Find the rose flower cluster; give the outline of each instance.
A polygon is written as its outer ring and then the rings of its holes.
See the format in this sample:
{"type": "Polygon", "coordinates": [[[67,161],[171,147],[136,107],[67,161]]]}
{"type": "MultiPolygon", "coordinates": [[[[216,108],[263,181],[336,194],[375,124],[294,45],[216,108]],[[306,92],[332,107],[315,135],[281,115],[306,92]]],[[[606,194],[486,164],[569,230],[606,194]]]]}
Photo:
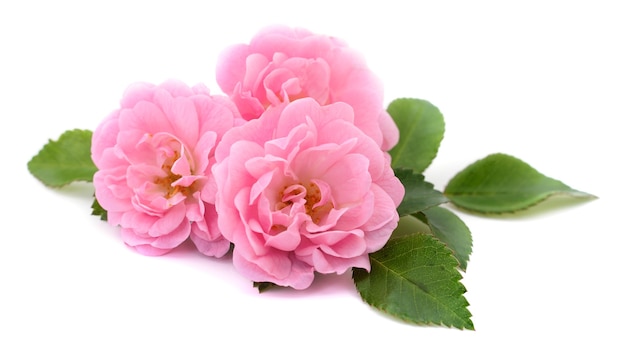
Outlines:
{"type": "Polygon", "coordinates": [[[382,248],[399,222],[397,208],[404,196],[404,188],[392,170],[388,151],[398,142],[398,129],[384,108],[382,85],[359,54],[338,39],[288,27],[270,27],[259,32],[250,42],[225,49],[218,62],[217,81],[224,95],[212,95],[202,84],[191,87],[173,79],[158,85],[139,83],[131,85],[123,95],[120,104],[93,132],[91,156],[98,169],[94,177],[95,195],[110,224],[120,227],[123,242],[144,255],[163,255],[189,239],[204,255],[222,257],[232,249],[232,260],[237,271],[250,280],[303,289],[311,285],[316,273],[343,273],[353,267],[370,270],[369,254],[382,248]]]}

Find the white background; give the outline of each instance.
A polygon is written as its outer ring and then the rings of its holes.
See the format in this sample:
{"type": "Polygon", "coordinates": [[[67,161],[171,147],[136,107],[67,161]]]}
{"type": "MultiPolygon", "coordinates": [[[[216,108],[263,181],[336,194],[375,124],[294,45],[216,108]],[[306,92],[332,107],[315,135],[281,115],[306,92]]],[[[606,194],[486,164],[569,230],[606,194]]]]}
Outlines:
{"type": "Polygon", "coordinates": [[[626,88],[626,12],[619,1],[420,2],[380,1],[181,1],[161,1],[5,1],[0,6],[0,116],[2,135],[0,286],[0,360],[190,360],[213,359],[395,360],[402,359],[472,360],[625,359],[624,237],[624,132],[626,88]],[[214,71],[217,54],[229,44],[248,41],[260,27],[279,23],[307,28],[312,31],[340,37],[362,53],[385,84],[386,103],[398,97],[425,98],[439,107],[446,119],[446,134],[438,156],[425,175],[439,189],[465,165],[499,151],[519,157],[545,174],[600,198],[583,203],[557,199],[514,217],[486,218],[458,212],[474,234],[474,249],[463,282],[476,331],[408,325],[381,314],[361,301],[348,275],[320,277],[309,290],[259,293],[234,270],[229,260],[201,257],[188,246],[160,258],[143,257],[124,246],[114,229],[90,214],[92,186],[78,184],[59,190],[46,188],[29,174],[25,164],[49,140],[72,128],[93,129],[116,107],[125,87],[135,81],[159,82],[173,77],[191,84],[203,82],[218,94],[214,71]]]}

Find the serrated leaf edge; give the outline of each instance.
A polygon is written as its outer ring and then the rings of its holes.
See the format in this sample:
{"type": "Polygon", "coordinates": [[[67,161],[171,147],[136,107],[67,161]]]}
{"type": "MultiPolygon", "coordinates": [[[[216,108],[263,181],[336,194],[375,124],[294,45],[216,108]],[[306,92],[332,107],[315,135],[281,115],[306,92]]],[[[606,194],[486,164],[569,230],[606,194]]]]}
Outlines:
{"type": "MultiPolygon", "coordinates": [[[[405,322],[412,323],[418,325],[429,325],[440,326],[450,328],[474,330],[473,321],[470,319],[472,315],[468,309],[469,317],[466,322],[462,317],[457,317],[463,325],[461,327],[451,324],[447,324],[443,322],[438,323],[431,321],[418,321],[414,320],[407,316],[403,314],[398,313],[394,313],[385,308],[384,309],[384,305],[378,306],[372,304],[364,300],[368,304],[373,307],[382,311],[387,314],[402,320],[405,322]],[[468,324],[472,327],[466,327],[465,324],[468,324]]],[[[460,282],[462,279],[462,275],[461,278],[455,282],[459,283],[462,286],[463,292],[461,292],[461,296],[465,302],[465,307],[471,306],[467,300],[464,295],[467,291],[466,287],[460,282]]],[[[436,300],[432,295],[427,292],[423,291],[418,285],[417,287],[419,290],[430,298],[436,300]]],[[[448,246],[444,244],[444,247],[450,251],[451,251],[448,246]]],[[[458,264],[458,260],[452,256],[455,260],[458,264]]],[[[450,313],[457,315],[455,311],[450,313]]],[[[444,242],[438,241],[442,243],[444,242]]],[[[410,283],[412,282],[406,281],[410,283]]],[[[401,277],[400,275],[397,276],[401,277]]]]}
{"type": "MultiPolygon", "coordinates": [[[[455,250],[451,248],[448,244],[440,239],[435,235],[432,227],[428,221],[428,217],[421,211],[417,213],[421,214],[427,220],[425,221],[415,214],[411,215],[427,225],[431,232],[433,232],[432,237],[438,240],[447,248],[448,248],[451,253],[458,263],[458,269],[465,273],[467,267],[462,267],[461,263],[457,256],[459,254],[455,250]]],[[[466,223],[455,214],[461,221],[462,225],[469,235],[472,241],[470,244],[470,250],[468,254],[468,258],[466,264],[469,265],[470,256],[472,255],[473,251],[473,235],[466,223]]],[[[430,209],[435,207],[428,207],[430,208],[424,209],[426,210],[430,209]]],[[[436,207],[440,206],[435,206],[436,207]]]]}
{"type": "MultiPolygon", "coordinates": [[[[470,304],[464,295],[467,291],[467,289],[461,281],[463,277],[459,266],[460,264],[457,258],[452,254],[454,253],[445,242],[443,242],[433,235],[429,234],[425,234],[437,241],[444,249],[448,251],[448,256],[452,258],[457,264],[456,270],[457,268],[459,278],[456,282],[462,287],[462,291],[460,295],[464,302],[468,315],[467,323],[462,317],[457,317],[464,325],[460,327],[442,322],[438,323],[430,321],[417,321],[405,315],[392,312],[387,309],[385,305],[375,305],[363,297],[356,284],[355,273],[357,269],[353,267],[353,273],[352,278],[360,298],[371,307],[376,309],[386,314],[387,315],[411,324],[427,326],[438,326],[463,330],[475,330],[473,322],[470,318],[473,316],[467,307],[471,305],[470,304]],[[469,324],[470,327],[466,327],[465,324],[469,324]]],[[[416,235],[417,233],[392,238],[391,240],[395,240],[416,235]]],[[[370,273],[363,269],[358,269],[361,273],[362,271],[366,277],[370,277],[370,273]]],[[[432,299],[432,295],[424,291],[418,286],[416,285],[418,289],[432,299]]],[[[370,254],[370,262],[374,261],[382,265],[382,263],[372,259],[370,254]]],[[[399,277],[404,279],[405,278],[396,273],[399,277]]],[[[451,313],[456,315],[456,311],[451,313]]],[[[406,282],[413,284],[407,280],[406,282]]]]}
{"type": "MultiPolygon", "coordinates": [[[[449,202],[459,209],[473,214],[486,215],[509,215],[518,214],[534,207],[554,197],[561,196],[566,196],[571,198],[586,199],[592,200],[598,198],[597,196],[587,193],[575,190],[573,192],[567,191],[556,191],[550,192],[543,197],[534,202],[530,203],[523,207],[520,207],[509,210],[497,211],[483,211],[461,205],[455,202],[453,198],[449,198],[449,202]]],[[[498,194],[494,192],[488,194],[498,194]]],[[[502,193],[506,195],[511,193],[502,193]]]]}

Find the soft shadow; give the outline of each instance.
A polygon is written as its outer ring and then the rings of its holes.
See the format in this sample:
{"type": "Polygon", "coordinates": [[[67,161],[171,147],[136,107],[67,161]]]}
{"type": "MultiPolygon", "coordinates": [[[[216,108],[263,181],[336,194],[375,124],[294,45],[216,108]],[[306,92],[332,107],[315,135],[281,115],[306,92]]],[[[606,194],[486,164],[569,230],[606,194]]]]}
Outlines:
{"type": "Polygon", "coordinates": [[[228,264],[232,263],[232,250],[227,253],[223,256],[219,258],[205,255],[198,251],[196,247],[193,242],[189,238],[187,240],[175,248],[171,251],[160,257],[165,257],[173,259],[182,260],[192,262],[201,262],[204,264],[209,263],[228,264]]]}
{"type": "Polygon", "coordinates": [[[75,199],[93,199],[95,190],[92,182],[74,182],[68,185],[58,188],[52,188],[53,191],[57,192],[66,196],[71,197],[75,199]]]}
{"type": "Polygon", "coordinates": [[[316,274],[313,283],[307,288],[303,290],[297,290],[289,287],[275,286],[271,286],[265,290],[259,293],[262,295],[269,297],[290,298],[294,298],[335,295],[339,294],[348,295],[352,294],[355,298],[359,297],[352,279],[352,272],[350,270],[341,275],[333,274],[316,274]]]}

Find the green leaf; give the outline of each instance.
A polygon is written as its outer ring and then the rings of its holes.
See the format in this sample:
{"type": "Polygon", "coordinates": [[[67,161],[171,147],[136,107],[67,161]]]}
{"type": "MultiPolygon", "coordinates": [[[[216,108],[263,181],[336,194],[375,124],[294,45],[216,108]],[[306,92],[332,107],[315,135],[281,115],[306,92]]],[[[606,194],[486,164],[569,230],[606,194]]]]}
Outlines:
{"type": "Polygon", "coordinates": [[[394,172],[396,176],[405,187],[405,195],[401,203],[398,208],[398,212],[401,217],[407,215],[415,213],[448,201],[446,197],[440,192],[434,189],[433,185],[425,181],[423,174],[416,174],[408,169],[395,169],[394,172]]]}
{"type": "Polygon", "coordinates": [[[431,163],[436,156],[441,142],[443,138],[445,126],[443,116],[435,106],[424,100],[409,98],[399,98],[390,103],[387,110],[397,125],[400,131],[399,143],[389,152],[392,157],[392,167],[397,168],[408,168],[419,174],[423,172],[431,163]]]}
{"type": "Polygon", "coordinates": [[[432,234],[432,231],[425,221],[420,220],[414,215],[407,215],[399,218],[398,224],[392,233],[391,238],[396,238],[417,233],[423,233],[432,234]]]}
{"type": "Polygon", "coordinates": [[[459,263],[444,244],[430,235],[419,233],[391,239],[383,249],[370,255],[371,265],[371,272],[357,268],[353,269],[353,278],[358,291],[365,302],[380,310],[405,321],[420,324],[434,324],[463,329],[475,329],[471,320],[471,314],[467,308],[468,303],[464,296],[466,289],[460,282],[462,278],[457,267],[459,263]]]}
{"type": "Polygon", "coordinates": [[[253,282],[253,287],[257,288],[259,293],[262,293],[272,288],[277,286],[277,285],[271,282],[253,282]]]}
{"type": "Polygon", "coordinates": [[[422,211],[416,216],[428,225],[436,238],[437,238],[449,247],[459,262],[459,266],[461,270],[465,271],[472,251],[472,244],[473,242],[470,230],[462,220],[455,214],[447,209],[440,207],[433,207],[422,211]]]}
{"type": "Polygon", "coordinates": [[[272,290],[277,290],[286,289],[289,287],[278,285],[272,282],[265,282],[267,281],[259,282],[253,281],[253,287],[257,288],[258,293],[263,293],[272,290]]]}
{"type": "Polygon", "coordinates": [[[50,140],[28,163],[28,168],[32,175],[48,186],[55,187],[60,187],[76,181],[86,181],[91,182],[94,174],[97,170],[91,158],[91,140],[92,132],[88,130],[82,130],[77,129],[67,131],[61,135],[57,141],[50,140]]]}
{"type": "Polygon", "coordinates": [[[102,221],[107,221],[107,212],[99,203],[95,197],[91,207],[92,208],[92,212],[91,214],[95,216],[99,216],[102,221]]]}
{"type": "Polygon", "coordinates": [[[525,209],[538,203],[553,195],[562,194],[574,197],[587,198],[596,198],[593,195],[575,190],[560,181],[545,176],[526,163],[510,155],[497,153],[488,156],[468,166],[453,177],[444,189],[444,194],[452,203],[461,208],[482,213],[498,213],[513,212],[525,209]]]}

